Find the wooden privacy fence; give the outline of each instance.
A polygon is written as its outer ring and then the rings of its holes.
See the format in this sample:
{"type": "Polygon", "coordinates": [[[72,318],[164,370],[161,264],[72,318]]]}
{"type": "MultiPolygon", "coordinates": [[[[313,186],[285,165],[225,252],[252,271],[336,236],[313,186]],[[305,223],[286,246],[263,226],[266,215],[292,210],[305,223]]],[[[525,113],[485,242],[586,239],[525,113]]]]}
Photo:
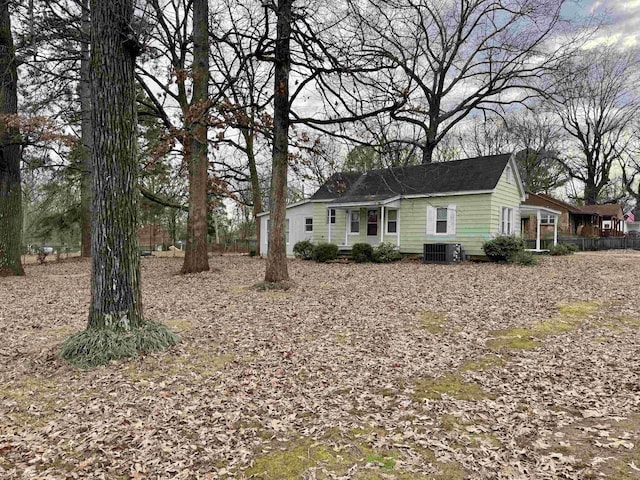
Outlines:
{"type": "Polygon", "coordinates": [[[209,252],[216,253],[249,253],[251,250],[256,248],[256,240],[231,240],[224,243],[216,244],[209,244],[208,248],[209,252]]]}
{"type": "MultiPolygon", "coordinates": [[[[599,237],[595,238],[575,237],[558,238],[558,243],[564,243],[576,245],[580,251],[592,251],[618,249],[633,249],[640,250],[640,237],[599,237]]],[[[550,249],[553,245],[553,239],[541,239],[541,249],[546,250],[550,249]]],[[[534,249],[536,245],[535,240],[527,240],[527,248],[534,249]]]]}

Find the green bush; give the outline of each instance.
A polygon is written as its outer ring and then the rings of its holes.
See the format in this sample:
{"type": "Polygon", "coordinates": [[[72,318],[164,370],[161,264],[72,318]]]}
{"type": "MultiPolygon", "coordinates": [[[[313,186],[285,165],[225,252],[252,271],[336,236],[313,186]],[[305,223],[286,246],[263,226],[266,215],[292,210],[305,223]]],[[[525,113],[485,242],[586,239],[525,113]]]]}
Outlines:
{"type": "Polygon", "coordinates": [[[524,252],[525,244],[523,239],[515,236],[497,236],[495,239],[485,242],[482,247],[485,254],[491,261],[498,262],[502,262],[509,261],[512,256],[520,252],[524,252]]]}
{"type": "Polygon", "coordinates": [[[537,264],[537,259],[533,253],[526,251],[522,250],[511,254],[508,261],[510,263],[528,266],[532,266],[537,264]]]}
{"type": "Polygon", "coordinates": [[[549,254],[555,256],[570,255],[578,251],[577,245],[569,243],[562,243],[552,246],[549,250],[549,254]]]}
{"type": "Polygon", "coordinates": [[[336,244],[328,243],[320,243],[313,248],[313,252],[312,257],[315,261],[323,263],[337,258],[339,254],[339,249],[336,244]]]}
{"type": "Polygon", "coordinates": [[[351,257],[358,263],[370,262],[373,261],[373,248],[370,244],[366,243],[357,243],[352,246],[351,257]]]}
{"type": "Polygon", "coordinates": [[[312,258],[314,249],[314,246],[312,242],[308,240],[304,240],[296,243],[293,248],[294,256],[301,259],[308,260],[312,258]]]}
{"type": "Polygon", "coordinates": [[[390,263],[401,259],[401,255],[394,244],[389,242],[383,242],[376,246],[373,252],[373,258],[375,262],[380,263],[390,263]]]}

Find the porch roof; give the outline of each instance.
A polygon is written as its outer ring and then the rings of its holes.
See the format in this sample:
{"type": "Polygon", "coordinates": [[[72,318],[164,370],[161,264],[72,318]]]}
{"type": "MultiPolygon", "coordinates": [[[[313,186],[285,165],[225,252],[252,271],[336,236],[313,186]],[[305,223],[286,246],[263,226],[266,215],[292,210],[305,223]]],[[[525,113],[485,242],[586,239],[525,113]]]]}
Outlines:
{"type": "Polygon", "coordinates": [[[560,211],[554,210],[547,207],[531,205],[521,205],[520,210],[521,216],[525,216],[529,217],[530,216],[537,215],[538,212],[543,213],[549,214],[560,215],[561,213],[560,211]]]}

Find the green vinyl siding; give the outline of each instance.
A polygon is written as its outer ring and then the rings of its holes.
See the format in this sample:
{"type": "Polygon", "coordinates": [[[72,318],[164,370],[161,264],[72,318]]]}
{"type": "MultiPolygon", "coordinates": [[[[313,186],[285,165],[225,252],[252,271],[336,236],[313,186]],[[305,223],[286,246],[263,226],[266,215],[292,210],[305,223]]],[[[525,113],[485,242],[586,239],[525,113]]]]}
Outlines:
{"type": "Polygon", "coordinates": [[[401,200],[401,205],[399,213],[400,247],[401,252],[419,254],[423,252],[423,244],[428,243],[462,243],[466,255],[483,255],[482,244],[493,236],[490,229],[491,217],[491,194],[474,194],[472,195],[458,195],[401,200]],[[450,205],[456,205],[456,233],[451,235],[442,234],[432,235],[426,235],[427,211],[427,206],[438,207],[446,207],[450,205]]]}
{"type": "MultiPolygon", "coordinates": [[[[327,222],[327,203],[313,203],[313,210],[314,227],[313,236],[313,243],[320,243],[329,242],[329,226],[327,222]]],[[[336,223],[331,225],[331,243],[338,245],[343,245],[345,240],[346,216],[346,211],[342,209],[336,209],[336,223]]]]}
{"type": "Polygon", "coordinates": [[[500,218],[502,207],[509,207],[514,209],[514,235],[520,235],[520,215],[519,206],[522,200],[520,189],[516,180],[512,183],[507,183],[506,170],[502,175],[491,198],[491,232],[495,235],[500,235],[500,218]]]}

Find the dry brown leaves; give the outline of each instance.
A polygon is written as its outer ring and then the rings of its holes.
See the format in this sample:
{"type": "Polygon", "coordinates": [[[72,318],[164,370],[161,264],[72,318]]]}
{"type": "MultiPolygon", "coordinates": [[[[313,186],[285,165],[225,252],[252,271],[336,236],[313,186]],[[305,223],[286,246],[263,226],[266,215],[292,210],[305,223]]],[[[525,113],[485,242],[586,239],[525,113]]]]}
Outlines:
{"type": "Polygon", "coordinates": [[[142,258],[145,317],[168,323],[179,332],[184,342],[171,350],[85,372],[73,369],[56,357],[61,342],[70,332],[84,328],[89,300],[89,263],[81,261],[27,267],[26,278],[0,279],[0,478],[165,478],[188,479],[248,478],[425,479],[640,478],[640,254],[633,252],[603,253],[544,259],[534,268],[492,264],[424,265],[409,262],[389,265],[290,263],[289,270],[295,286],[287,291],[258,291],[251,287],[262,279],[265,261],[241,256],[216,257],[212,262],[215,272],[179,277],[180,259],[142,258]],[[498,331],[505,342],[491,348],[498,331]]]}

